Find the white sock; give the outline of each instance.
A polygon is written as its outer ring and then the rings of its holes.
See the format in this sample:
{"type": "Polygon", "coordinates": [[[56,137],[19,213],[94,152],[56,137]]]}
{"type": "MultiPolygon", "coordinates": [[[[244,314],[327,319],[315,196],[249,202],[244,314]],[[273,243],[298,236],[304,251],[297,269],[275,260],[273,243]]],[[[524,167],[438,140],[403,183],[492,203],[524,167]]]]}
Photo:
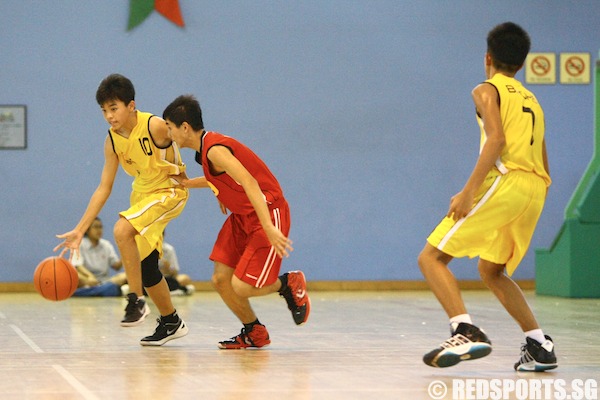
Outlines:
{"type": "Polygon", "coordinates": [[[546,341],[546,339],[542,330],[543,329],[535,329],[525,332],[524,331],[525,336],[533,339],[542,344],[546,341]]]}
{"type": "Polygon", "coordinates": [[[460,323],[467,323],[472,325],[472,321],[470,315],[468,314],[461,314],[450,318],[450,324],[452,332],[456,332],[455,331],[457,327],[460,323]]]}

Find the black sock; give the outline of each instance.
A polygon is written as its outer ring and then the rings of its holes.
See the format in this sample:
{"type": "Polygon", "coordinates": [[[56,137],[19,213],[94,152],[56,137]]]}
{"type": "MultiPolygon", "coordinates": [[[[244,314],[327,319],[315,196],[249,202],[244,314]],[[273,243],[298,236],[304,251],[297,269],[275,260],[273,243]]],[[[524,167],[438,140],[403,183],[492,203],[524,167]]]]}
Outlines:
{"type": "Polygon", "coordinates": [[[282,285],[278,292],[281,293],[287,288],[288,280],[288,273],[285,273],[279,277],[280,280],[282,285]]]}
{"type": "Polygon", "coordinates": [[[255,325],[261,325],[258,319],[256,319],[256,320],[248,324],[244,324],[244,329],[245,327],[246,332],[251,332],[254,326],[255,325]]]}
{"type": "Polygon", "coordinates": [[[173,313],[166,316],[161,316],[161,320],[166,323],[175,323],[179,321],[179,317],[176,310],[173,313]]]}

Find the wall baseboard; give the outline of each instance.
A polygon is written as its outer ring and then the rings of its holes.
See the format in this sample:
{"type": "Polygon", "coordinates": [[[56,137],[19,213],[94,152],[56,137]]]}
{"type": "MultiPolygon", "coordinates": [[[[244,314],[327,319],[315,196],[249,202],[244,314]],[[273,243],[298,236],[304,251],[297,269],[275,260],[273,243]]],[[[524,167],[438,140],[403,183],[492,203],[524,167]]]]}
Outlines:
{"type": "MultiPolygon", "coordinates": [[[[310,281],[307,284],[309,290],[316,291],[389,291],[412,290],[429,290],[428,284],[424,281],[310,281]]],[[[35,290],[33,283],[27,282],[0,282],[0,293],[34,292],[35,290]]],[[[459,282],[460,288],[464,290],[483,290],[487,289],[483,282],[476,280],[464,280],[459,282]]],[[[210,291],[214,291],[211,282],[205,281],[197,281],[193,283],[197,290],[203,292],[210,291]]],[[[520,280],[515,282],[524,290],[535,290],[535,280],[520,280]]]]}

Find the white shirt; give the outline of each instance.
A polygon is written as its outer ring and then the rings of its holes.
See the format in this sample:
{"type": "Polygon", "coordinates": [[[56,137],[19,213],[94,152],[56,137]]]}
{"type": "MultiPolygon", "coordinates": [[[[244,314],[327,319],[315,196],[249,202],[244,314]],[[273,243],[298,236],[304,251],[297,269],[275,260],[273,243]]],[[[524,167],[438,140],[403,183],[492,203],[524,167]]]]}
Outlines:
{"type": "Polygon", "coordinates": [[[113,246],[108,240],[101,238],[95,247],[89,239],[90,238],[84,237],[80,245],[79,253],[79,257],[73,260],[73,266],[83,265],[86,268],[101,282],[107,281],[110,277],[111,266],[120,260],[113,246]]]}
{"type": "Polygon", "coordinates": [[[175,250],[173,246],[163,241],[163,245],[162,247],[163,253],[162,257],[159,261],[159,268],[164,275],[167,276],[176,275],[179,271],[179,266],[177,256],[175,250]],[[170,266],[169,270],[167,271],[164,270],[164,261],[169,262],[170,266]]]}

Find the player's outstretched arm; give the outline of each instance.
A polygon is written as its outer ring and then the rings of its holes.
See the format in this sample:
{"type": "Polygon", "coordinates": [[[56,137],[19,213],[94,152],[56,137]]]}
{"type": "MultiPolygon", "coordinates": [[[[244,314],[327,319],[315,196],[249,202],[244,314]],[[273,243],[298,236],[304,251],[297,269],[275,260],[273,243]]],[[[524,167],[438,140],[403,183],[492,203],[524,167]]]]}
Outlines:
{"type": "Polygon", "coordinates": [[[198,177],[178,180],[184,187],[189,188],[208,188],[209,186],[207,181],[205,177],[202,176],[198,177]]]}
{"type": "Polygon", "coordinates": [[[99,184],[89,201],[87,208],[76,227],[72,230],[62,234],[56,235],[57,238],[65,240],[54,248],[55,252],[62,248],[60,255],[62,257],[67,251],[71,251],[69,260],[72,260],[74,256],[78,254],[80,244],[85,232],[100,212],[111,193],[119,163],[116,155],[113,150],[111,139],[107,136],[104,146],[105,161],[99,184]]]}

